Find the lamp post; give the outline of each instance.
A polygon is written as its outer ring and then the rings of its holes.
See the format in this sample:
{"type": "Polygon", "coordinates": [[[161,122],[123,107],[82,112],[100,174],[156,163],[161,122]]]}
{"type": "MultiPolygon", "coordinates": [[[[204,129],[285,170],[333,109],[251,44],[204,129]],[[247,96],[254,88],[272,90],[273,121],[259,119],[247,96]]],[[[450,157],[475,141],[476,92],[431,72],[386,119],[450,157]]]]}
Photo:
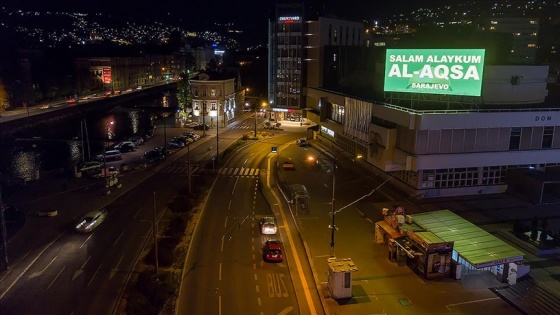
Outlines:
{"type": "Polygon", "coordinates": [[[106,122],[106,130],[107,134],[105,139],[104,148],[103,159],[103,163],[105,186],[105,193],[107,196],[110,192],[110,187],[107,174],[106,154],[108,145],[108,139],[110,135],[110,126],[114,124],[114,121],[110,121],[106,122]]]}
{"type": "MultiPolygon", "coordinates": [[[[330,252],[330,257],[335,257],[335,232],[337,229],[335,223],[335,204],[336,198],[335,200],[336,184],[336,175],[337,163],[338,161],[337,157],[340,152],[339,151],[331,157],[329,157],[332,175],[332,185],[331,208],[331,225],[328,227],[331,229],[330,252]]],[[[316,161],[318,164],[318,157],[316,160],[313,156],[309,156],[308,160],[312,161],[316,161]]],[[[358,159],[362,157],[362,155],[357,155],[347,158],[358,158],[358,159]]],[[[327,156],[326,152],[322,151],[319,156],[323,155],[327,156]]]]}
{"type": "Polygon", "coordinates": [[[206,111],[206,101],[203,101],[202,104],[202,117],[203,121],[202,128],[203,132],[202,137],[204,138],[206,135],[205,131],[206,131],[205,117],[206,111]]]}

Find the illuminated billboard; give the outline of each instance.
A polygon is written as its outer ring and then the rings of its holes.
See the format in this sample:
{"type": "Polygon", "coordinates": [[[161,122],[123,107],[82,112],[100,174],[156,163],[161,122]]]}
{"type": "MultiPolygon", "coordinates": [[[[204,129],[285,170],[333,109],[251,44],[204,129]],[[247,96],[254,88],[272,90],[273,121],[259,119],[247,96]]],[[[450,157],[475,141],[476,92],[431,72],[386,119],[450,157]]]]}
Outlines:
{"type": "Polygon", "coordinates": [[[386,55],[384,91],[389,92],[399,92],[433,94],[442,94],[472,96],[481,96],[481,91],[485,50],[481,49],[387,49],[386,55]]]}

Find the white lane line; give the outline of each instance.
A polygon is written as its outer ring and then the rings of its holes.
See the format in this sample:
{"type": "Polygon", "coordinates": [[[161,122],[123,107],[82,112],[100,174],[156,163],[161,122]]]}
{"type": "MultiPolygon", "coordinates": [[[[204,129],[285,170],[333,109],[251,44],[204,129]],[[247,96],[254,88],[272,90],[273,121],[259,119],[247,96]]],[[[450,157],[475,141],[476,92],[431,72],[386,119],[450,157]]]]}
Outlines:
{"type": "Polygon", "coordinates": [[[31,274],[28,278],[34,278],[42,275],[45,270],[52,264],[57,257],[56,255],[42,270],[38,271],[35,272],[31,274]]]}
{"type": "Polygon", "coordinates": [[[50,289],[50,288],[54,283],[59,276],[65,268],[65,266],[63,266],[63,267],[51,282],[47,288],[47,290],[50,289]]]}
{"type": "Polygon", "coordinates": [[[134,213],[133,219],[135,219],[139,213],[140,213],[143,208],[141,206],[135,214],[134,213]]]}
{"type": "Polygon", "coordinates": [[[230,199],[227,210],[229,211],[231,208],[231,206],[232,200],[230,199]]]}
{"type": "Polygon", "coordinates": [[[225,219],[224,228],[228,227],[227,226],[228,217],[227,215],[225,219]]]}
{"type": "Polygon", "coordinates": [[[235,182],[234,185],[233,189],[232,190],[232,196],[234,194],[237,183],[238,183],[239,177],[237,177],[235,182]]]}
{"type": "Polygon", "coordinates": [[[89,240],[93,235],[92,233],[82,244],[79,248],[81,249],[89,240]]]}
{"type": "MultiPolygon", "coordinates": [[[[23,255],[20,260],[11,266],[16,266],[22,261],[29,255],[31,251],[29,251],[23,255]]],[[[5,272],[4,276],[0,278],[0,283],[2,283],[5,277],[7,277],[13,269],[8,269],[7,272],[5,272]]]]}
{"type": "Polygon", "coordinates": [[[221,281],[222,269],[222,263],[220,263],[219,268],[219,281],[221,281]]]}
{"type": "Polygon", "coordinates": [[[122,235],[123,235],[124,231],[122,231],[116,240],[113,244],[113,246],[114,248],[117,242],[118,242],[122,235]]]}
{"type": "Polygon", "coordinates": [[[254,277],[255,281],[257,281],[257,275],[255,272],[254,277]]]}
{"type": "Polygon", "coordinates": [[[221,303],[222,305],[221,300],[221,296],[219,296],[219,301],[218,305],[219,309],[219,315],[223,314],[222,313],[222,308],[221,303]]]}
{"type": "Polygon", "coordinates": [[[256,285],[256,292],[259,293],[260,291],[259,292],[259,287],[260,286],[256,285]]]}
{"type": "Polygon", "coordinates": [[[28,270],[38,259],[47,249],[61,237],[66,233],[61,233],[57,238],[47,245],[44,248],[30,263],[18,276],[6,289],[0,296],[0,300],[4,297],[6,293],[10,291],[11,289],[15,284],[28,270]]]}
{"type": "Polygon", "coordinates": [[[262,305],[261,300],[260,298],[257,298],[258,304],[260,307],[262,305]]]}
{"type": "Polygon", "coordinates": [[[87,285],[89,288],[89,286],[92,282],[96,275],[99,271],[102,265],[99,265],[99,266],[88,283],[87,285]]]}
{"type": "Polygon", "coordinates": [[[223,252],[224,244],[224,237],[222,237],[221,250],[221,252],[223,252]]]}
{"type": "Polygon", "coordinates": [[[75,271],[73,277],[72,276],[72,281],[82,273],[85,266],[91,257],[91,255],[90,255],[78,270],[75,271]]]}
{"type": "Polygon", "coordinates": [[[121,255],[121,257],[116,266],[111,270],[110,277],[110,281],[114,276],[119,270],[118,268],[124,257],[124,255],[121,255]]]}
{"type": "Polygon", "coordinates": [[[450,308],[455,306],[469,304],[482,302],[494,300],[498,300],[502,298],[496,297],[492,297],[494,298],[489,298],[476,300],[464,302],[459,303],[451,304],[446,305],[446,309],[447,307],[450,311],[452,309],[450,308]]]}

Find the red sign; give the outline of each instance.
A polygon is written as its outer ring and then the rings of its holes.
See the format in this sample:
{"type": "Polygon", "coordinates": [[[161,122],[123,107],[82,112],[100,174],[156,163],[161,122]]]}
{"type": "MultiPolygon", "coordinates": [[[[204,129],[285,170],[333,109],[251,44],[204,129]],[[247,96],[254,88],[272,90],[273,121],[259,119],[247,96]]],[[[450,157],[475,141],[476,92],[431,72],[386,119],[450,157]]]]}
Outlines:
{"type": "Polygon", "coordinates": [[[108,84],[110,84],[112,81],[111,68],[109,67],[104,67],[103,70],[103,83],[108,84]]]}

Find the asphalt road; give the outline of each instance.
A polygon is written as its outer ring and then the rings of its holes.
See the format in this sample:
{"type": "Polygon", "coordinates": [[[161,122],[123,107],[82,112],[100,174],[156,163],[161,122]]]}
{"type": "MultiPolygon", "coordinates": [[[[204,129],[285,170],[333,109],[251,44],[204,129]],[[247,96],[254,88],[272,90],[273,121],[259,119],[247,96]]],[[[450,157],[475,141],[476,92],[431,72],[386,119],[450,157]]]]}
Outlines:
{"type": "Polygon", "coordinates": [[[273,215],[271,207],[262,193],[263,184],[261,180],[266,169],[265,158],[270,151],[270,144],[275,140],[268,140],[242,148],[233,154],[231,159],[223,166],[208,198],[203,215],[200,219],[198,233],[193,239],[186,264],[177,314],[298,314],[297,301],[287,261],[280,263],[267,263],[262,260],[262,246],[266,239],[282,239],[282,228],[276,236],[266,236],[261,234],[258,228],[258,219],[263,215],[273,215]]]}

